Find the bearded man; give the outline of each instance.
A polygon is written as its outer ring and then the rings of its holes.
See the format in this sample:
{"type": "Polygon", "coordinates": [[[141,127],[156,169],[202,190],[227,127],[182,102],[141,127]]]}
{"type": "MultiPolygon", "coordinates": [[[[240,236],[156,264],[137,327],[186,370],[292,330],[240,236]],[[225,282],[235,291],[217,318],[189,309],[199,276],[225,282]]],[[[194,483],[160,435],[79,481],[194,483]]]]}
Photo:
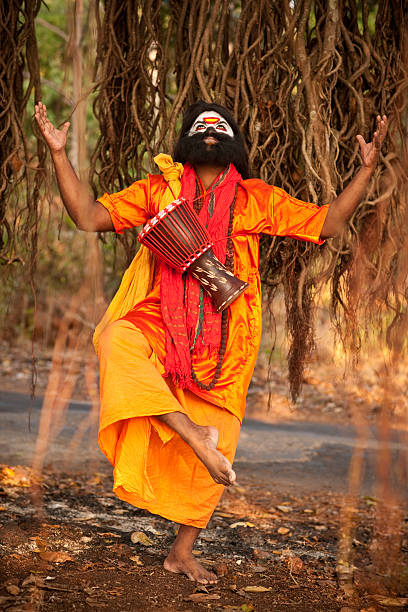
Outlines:
{"type": "Polygon", "coordinates": [[[225,486],[231,486],[236,478],[232,465],[244,412],[246,395],[254,367],[261,336],[261,295],[258,268],[259,234],[286,236],[319,244],[340,232],[362,198],[377,163],[380,149],[387,130],[387,118],[378,116],[372,143],[366,143],[359,134],[362,167],[342,193],[329,205],[319,206],[297,200],[279,188],[249,177],[248,160],[242,136],[231,113],[220,105],[201,102],[193,104],[185,113],[180,136],[174,151],[175,162],[168,156],[159,155],[155,160],[163,174],[149,175],[117,193],[104,195],[95,202],[89,195],[84,199],[81,185],[64,152],[69,123],[57,131],[48,120],[45,107],[40,101],[36,106],[36,119],[51,151],[62,199],[70,216],[79,228],[88,231],[122,231],[144,224],[179,195],[192,205],[210,234],[216,256],[240,279],[248,283],[248,288],[221,314],[217,314],[209,297],[204,295],[198,283],[188,272],[181,275],[156,259],[143,246],[124,277],[121,287],[96,331],[95,342],[101,367],[101,407],[99,445],[114,467],[114,491],[122,500],[181,524],[164,566],[167,570],[185,575],[203,584],[216,582],[216,576],[202,567],[192,554],[194,542],[208,522],[225,486]]]}

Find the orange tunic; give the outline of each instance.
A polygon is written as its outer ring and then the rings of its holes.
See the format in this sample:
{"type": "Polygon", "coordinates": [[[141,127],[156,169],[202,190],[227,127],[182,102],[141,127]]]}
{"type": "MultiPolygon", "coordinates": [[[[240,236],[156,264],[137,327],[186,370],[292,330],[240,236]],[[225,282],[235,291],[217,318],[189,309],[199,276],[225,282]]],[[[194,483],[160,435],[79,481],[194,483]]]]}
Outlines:
{"type": "MultiPolygon", "coordinates": [[[[236,198],[232,236],[234,251],[234,272],[237,277],[247,282],[250,287],[229,307],[227,348],[220,378],[214,389],[207,391],[197,388],[196,393],[204,399],[230,411],[242,422],[244,414],[246,395],[255,364],[261,337],[261,289],[259,271],[259,235],[263,233],[279,236],[287,236],[321,244],[320,235],[328,207],[303,202],[292,197],[278,187],[270,186],[258,179],[248,179],[239,184],[236,198]]],[[[161,175],[149,175],[146,179],[133,183],[129,188],[114,194],[104,194],[99,200],[109,211],[117,232],[143,224],[158,212],[161,197],[166,187],[166,183],[161,175]]],[[[143,332],[161,363],[164,361],[164,332],[160,306],[160,274],[158,270],[152,292],[130,312],[124,317],[143,332]]],[[[204,353],[200,358],[194,358],[193,363],[198,379],[207,384],[212,381],[218,356],[204,353]]]]}
{"type": "MultiPolygon", "coordinates": [[[[258,268],[258,242],[260,233],[289,236],[318,243],[327,208],[301,202],[291,197],[279,188],[269,186],[261,180],[245,180],[238,188],[233,225],[234,271],[236,276],[248,282],[249,287],[229,308],[227,349],[220,379],[214,389],[208,392],[197,389],[196,394],[176,387],[162,377],[165,347],[164,332],[160,306],[160,269],[156,272],[153,290],[125,316],[107,325],[100,335],[98,349],[101,372],[101,403],[99,441],[102,450],[114,467],[114,491],[123,500],[174,521],[201,528],[206,526],[224,488],[215,483],[204,466],[180,436],[161,422],[156,416],[175,411],[185,412],[195,424],[216,426],[220,435],[218,449],[232,464],[245,407],[245,398],[255,363],[261,336],[261,292],[258,268]]],[[[140,225],[156,214],[166,185],[161,175],[150,175],[118,193],[102,196],[99,200],[109,211],[117,232],[140,225]]],[[[211,381],[216,365],[217,356],[205,354],[193,362],[198,379],[207,383],[211,381]]]]}

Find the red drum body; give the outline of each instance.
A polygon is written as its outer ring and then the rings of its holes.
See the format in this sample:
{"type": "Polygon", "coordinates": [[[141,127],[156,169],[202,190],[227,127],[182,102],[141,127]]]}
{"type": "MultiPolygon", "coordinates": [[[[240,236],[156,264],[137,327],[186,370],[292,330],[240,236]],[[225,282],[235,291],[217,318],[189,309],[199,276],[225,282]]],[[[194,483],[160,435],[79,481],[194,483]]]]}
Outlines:
{"type": "Polygon", "coordinates": [[[217,312],[221,312],[247,288],[248,284],[238,279],[217,259],[212,251],[212,245],[210,237],[206,229],[193,209],[184,198],[180,198],[167,206],[147,223],[138,237],[138,241],[145,245],[167,264],[182,273],[188,270],[200,283],[213,300],[217,312]]]}
{"type": "Polygon", "coordinates": [[[181,198],[169,204],[154,217],[148,221],[139,235],[138,240],[150,249],[170,266],[182,273],[201,255],[212,246],[208,233],[195,212],[185,199],[181,198]]]}

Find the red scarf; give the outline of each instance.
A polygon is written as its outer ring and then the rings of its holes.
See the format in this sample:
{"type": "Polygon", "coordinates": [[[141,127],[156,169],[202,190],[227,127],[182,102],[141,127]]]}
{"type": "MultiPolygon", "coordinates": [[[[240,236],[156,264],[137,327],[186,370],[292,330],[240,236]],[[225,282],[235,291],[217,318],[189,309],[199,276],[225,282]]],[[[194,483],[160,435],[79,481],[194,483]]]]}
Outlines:
{"type": "MultiPolygon", "coordinates": [[[[166,347],[165,376],[171,376],[174,383],[183,388],[195,386],[191,378],[191,352],[199,356],[207,346],[210,352],[218,353],[221,336],[221,313],[216,313],[211,299],[201,288],[200,283],[188,273],[182,275],[166,264],[162,263],[161,274],[161,307],[165,330],[166,347]],[[199,305],[202,297],[203,310],[199,305]]],[[[234,200],[238,181],[243,179],[232,163],[216,180],[203,197],[204,201],[199,216],[201,222],[205,225],[214,244],[213,249],[215,256],[225,264],[231,205],[234,200]]],[[[188,162],[184,167],[181,183],[180,197],[184,197],[191,205],[199,189],[199,183],[194,169],[188,162]]]]}

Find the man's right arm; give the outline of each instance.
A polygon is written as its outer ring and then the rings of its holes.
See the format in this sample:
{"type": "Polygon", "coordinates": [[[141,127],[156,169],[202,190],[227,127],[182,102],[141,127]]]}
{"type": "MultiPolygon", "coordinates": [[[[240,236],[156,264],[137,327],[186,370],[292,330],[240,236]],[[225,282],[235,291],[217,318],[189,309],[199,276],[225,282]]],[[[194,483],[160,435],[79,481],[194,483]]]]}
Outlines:
{"type": "Polygon", "coordinates": [[[70,122],[65,123],[61,130],[57,130],[48,119],[45,106],[40,101],[35,107],[35,118],[50,150],[54,165],[58,184],[62,200],[69,215],[79,229],[90,232],[97,231],[113,231],[114,227],[109,213],[105,207],[91,197],[87,185],[82,184],[75,172],[66,154],[65,149],[70,122]]]}

